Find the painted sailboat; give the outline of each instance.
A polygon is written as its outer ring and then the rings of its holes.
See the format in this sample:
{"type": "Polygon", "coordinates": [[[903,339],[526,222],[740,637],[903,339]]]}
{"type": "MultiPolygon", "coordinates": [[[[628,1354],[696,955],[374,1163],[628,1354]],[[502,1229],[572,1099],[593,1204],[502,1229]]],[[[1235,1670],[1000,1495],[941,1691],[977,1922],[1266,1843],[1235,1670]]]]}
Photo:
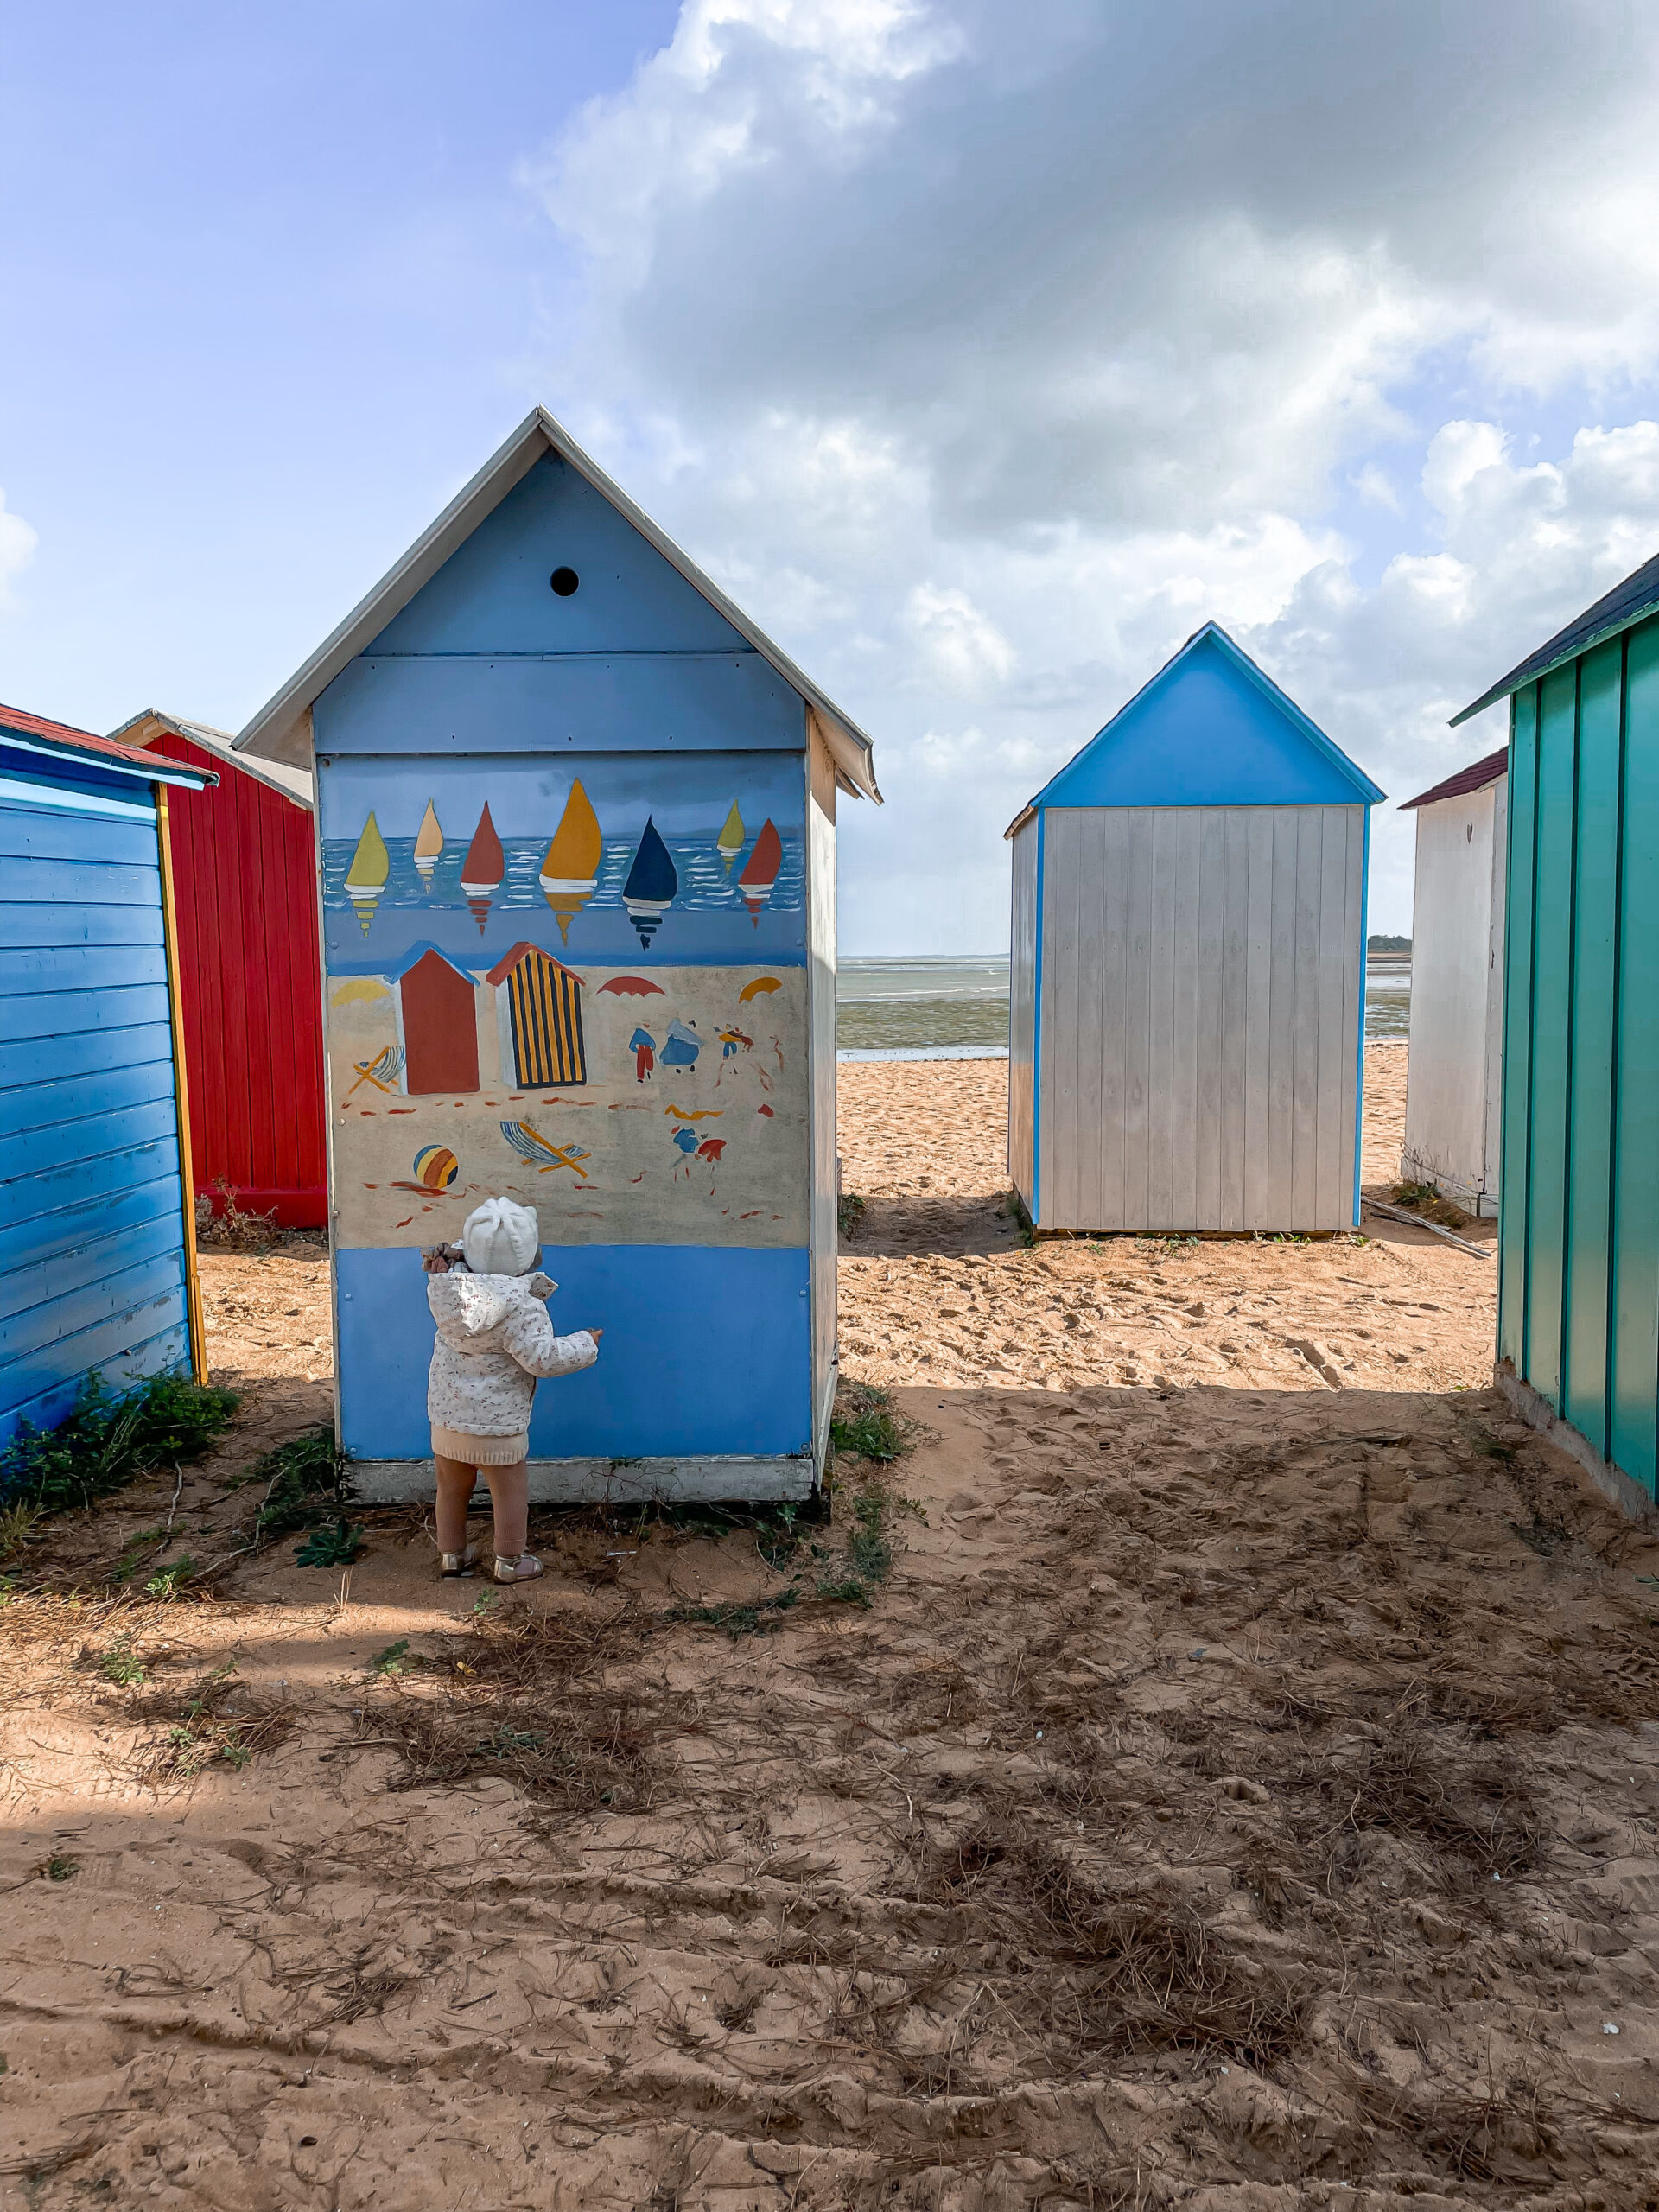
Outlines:
{"type": "Polygon", "coordinates": [[[677,871],[652,819],[648,817],[623,888],[623,901],[643,947],[647,947],[678,890],[677,871]]]}
{"type": "Polygon", "coordinates": [[[539,882],[548,903],[558,922],[562,944],[568,943],[569,925],[594,895],[602,857],[602,838],[596,815],[580,780],[574,781],[562,817],[544,856],[539,882]]]}
{"type": "Polygon", "coordinates": [[[374,813],[371,810],[357,845],[343,885],[359,922],[363,934],[366,936],[381,897],[385,892],[390,871],[390,856],[374,813]]]}
{"type": "Polygon", "coordinates": [[[481,937],[486,932],[492,899],[505,876],[505,855],[486,802],[462,864],[461,887],[481,937]]]}
{"type": "Polygon", "coordinates": [[[421,877],[423,889],[429,892],[434,871],[442,852],[444,839],[433,802],[429,800],[415,841],[413,855],[415,866],[421,877]]]}
{"type": "Polygon", "coordinates": [[[734,801],[716,841],[716,849],[721,858],[727,874],[729,879],[734,863],[745,842],[746,830],[737,804],[734,801]]]}
{"type": "Polygon", "coordinates": [[[781,866],[782,855],[780,837],[772,820],[768,817],[756,839],[754,847],[739,877],[737,888],[757,930],[760,911],[769,899],[781,866]]]}

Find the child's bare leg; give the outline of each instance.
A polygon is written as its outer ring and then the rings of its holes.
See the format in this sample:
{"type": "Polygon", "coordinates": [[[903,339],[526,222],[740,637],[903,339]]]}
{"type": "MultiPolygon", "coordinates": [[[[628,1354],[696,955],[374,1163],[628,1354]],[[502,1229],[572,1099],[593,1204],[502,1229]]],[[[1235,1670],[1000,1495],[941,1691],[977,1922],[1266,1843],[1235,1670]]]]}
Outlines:
{"type": "Polygon", "coordinates": [[[503,1559],[518,1559],[524,1551],[527,1537],[528,1506],[528,1461],[524,1459],[512,1465],[486,1467],[480,1471],[487,1481],[493,1501],[495,1554],[503,1559]]]}
{"type": "Polygon", "coordinates": [[[435,1453],[436,1478],[436,1505],[435,1516],[438,1547],[442,1553],[454,1554],[461,1552],[466,1547],[467,1504],[474,1484],[475,1469],[435,1453]]]}

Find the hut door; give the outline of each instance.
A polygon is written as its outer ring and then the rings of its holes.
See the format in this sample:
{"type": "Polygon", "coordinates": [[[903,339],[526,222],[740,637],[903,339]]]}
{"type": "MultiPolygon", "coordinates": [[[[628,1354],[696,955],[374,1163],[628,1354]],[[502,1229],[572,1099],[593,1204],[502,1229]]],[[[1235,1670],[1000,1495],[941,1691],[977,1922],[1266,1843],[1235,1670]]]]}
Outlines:
{"type": "Polygon", "coordinates": [[[574,973],[538,950],[531,948],[515,963],[507,978],[517,1083],[523,1088],[583,1084],[587,1080],[581,1006],[582,981],[574,973]]]}
{"type": "Polygon", "coordinates": [[[402,977],[399,987],[405,1054],[405,1088],[410,1095],[477,1091],[479,1081],[474,987],[470,978],[434,950],[429,950],[402,977]]]}

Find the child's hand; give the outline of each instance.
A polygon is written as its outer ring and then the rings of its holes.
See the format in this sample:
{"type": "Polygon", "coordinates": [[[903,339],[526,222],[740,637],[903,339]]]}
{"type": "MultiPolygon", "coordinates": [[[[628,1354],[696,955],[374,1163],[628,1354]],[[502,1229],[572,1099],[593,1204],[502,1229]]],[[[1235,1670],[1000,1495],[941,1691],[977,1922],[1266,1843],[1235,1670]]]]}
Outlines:
{"type": "Polygon", "coordinates": [[[590,1328],[588,1332],[596,1344],[605,1332],[604,1328],[590,1328]]]}
{"type": "Polygon", "coordinates": [[[451,1256],[446,1246],[423,1249],[422,1257],[423,1272],[441,1274],[449,1271],[451,1265],[451,1256]]]}

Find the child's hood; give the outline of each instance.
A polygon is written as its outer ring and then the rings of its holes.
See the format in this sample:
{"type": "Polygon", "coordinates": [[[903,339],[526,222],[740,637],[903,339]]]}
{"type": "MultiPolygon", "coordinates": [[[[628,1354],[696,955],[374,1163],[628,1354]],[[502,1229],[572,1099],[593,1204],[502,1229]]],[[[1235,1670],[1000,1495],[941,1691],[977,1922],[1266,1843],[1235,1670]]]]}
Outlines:
{"type": "Polygon", "coordinates": [[[525,1277],[453,1271],[427,1277],[429,1308],[445,1339],[461,1350],[489,1336],[529,1300],[545,1299],[557,1286],[539,1270],[525,1277]]]}

